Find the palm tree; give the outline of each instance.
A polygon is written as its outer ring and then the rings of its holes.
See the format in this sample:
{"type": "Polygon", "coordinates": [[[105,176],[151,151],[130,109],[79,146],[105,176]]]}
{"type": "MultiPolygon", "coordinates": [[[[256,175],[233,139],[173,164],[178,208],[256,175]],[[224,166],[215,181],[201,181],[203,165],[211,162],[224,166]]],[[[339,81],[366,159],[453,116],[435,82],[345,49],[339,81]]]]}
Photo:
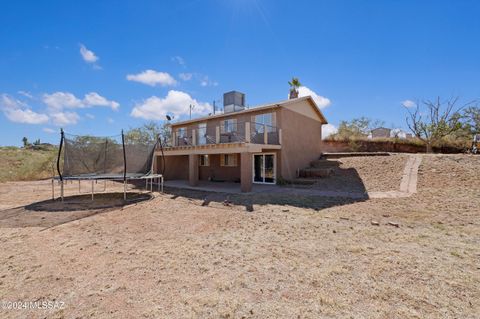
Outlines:
{"type": "Polygon", "coordinates": [[[298,78],[294,77],[293,77],[291,81],[287,82],[290,86],[290,95],[289,97],[290,99],[297,98],[299,93],[298,90],[298,89],[301,85],[301,84],[298,78]]]}

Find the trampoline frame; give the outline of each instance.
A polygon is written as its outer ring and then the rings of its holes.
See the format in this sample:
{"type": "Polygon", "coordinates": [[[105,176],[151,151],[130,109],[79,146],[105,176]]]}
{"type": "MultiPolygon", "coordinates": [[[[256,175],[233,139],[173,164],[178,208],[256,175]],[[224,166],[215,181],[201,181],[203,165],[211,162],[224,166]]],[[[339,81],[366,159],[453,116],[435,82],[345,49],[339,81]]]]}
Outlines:
{"type": "Polygon", "coordinates": [[[60,196],[62,203],[64,200],[64,185],[65,181],[79,181],[79,193],[81,193],[80,186],[81,181],[91,181],[91,199],[94,200],[94,193],[95,195],[94,185],[99,181],[105,181],[105,186],[103,192],[105,192],[107,181],[123,181],[124,187],[124,200],[127,201],[127,184],[129,180],[145,180],[145,187],[147,191],[150,183],[150,192],[153,192],[153,184],[155,180],[157,181],[158,191],[163,193],[164,185],[164,179],[163,174],[152,174],[154,168],[155,158],[155,149],[159,143],[163,155],[163,146],[160,138],[157,138],[157,141],[154,146],[152,153],[152,158],[150,171],[146,174],[132,173],[127,173],[127,160],[126,155],[124,134],[123,130],[121,131],[124,166],[123,174],[85,174],[73,176],[63,176],[60,170],[60,166],[61,154],[65,138],[65,134],[62,128],[61,131],[61,137],[56,165],[58,176],[52,176],[52,200],[55,200],[55,181],[59,181],[60,185],[60,196]]]}

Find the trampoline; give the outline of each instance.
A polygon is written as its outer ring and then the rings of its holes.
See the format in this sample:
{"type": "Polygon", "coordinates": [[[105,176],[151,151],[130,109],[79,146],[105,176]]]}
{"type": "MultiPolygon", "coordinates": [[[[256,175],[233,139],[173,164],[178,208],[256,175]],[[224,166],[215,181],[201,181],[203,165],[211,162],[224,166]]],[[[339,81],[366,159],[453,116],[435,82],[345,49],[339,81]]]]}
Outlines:
{"type": "Polygon", "coordinates": [[[160,174],[154,173],[155,166],[154,153],[156,148],[160,147],[163,155],[163,146],[159,137],[154,144],[145,137],[125,135],[122,130],[120,135],[106,137],[86,136],[67,134],[62,130],[56,166],[58,176],[52,176],[52,199],[55,199],[55,181],[60,182],[60,199],[64,200],[64,182],[69,181],[79,181],[79,188],[81,181],[92,181],[91,195],[93,201],[94,195],[94,184],[98,181],[105,181],[105,190],[107,181],[123,181],[124,200],[127,200],[127,182],[133,180],[145,180],[145,185],[152,193],[154,181],[158,186],[158,191],[163,192],[163,181],[164,165],[160,174]]]}

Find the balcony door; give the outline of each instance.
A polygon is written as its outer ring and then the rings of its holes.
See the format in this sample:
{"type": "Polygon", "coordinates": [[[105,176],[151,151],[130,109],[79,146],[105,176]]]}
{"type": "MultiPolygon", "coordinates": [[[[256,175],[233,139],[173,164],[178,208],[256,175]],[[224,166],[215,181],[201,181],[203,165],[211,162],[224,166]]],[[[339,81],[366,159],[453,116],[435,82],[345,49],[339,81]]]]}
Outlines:
{"type": "Polygon", "coordinates": [[[265,153],[261,154],[253,154],[253,182],[261,184],[275,184],[276,182],[275,170],[276,166],[276,158],[274,153],[265,153]]]}
{"type": "Polygon", "coordinates": [[[207,123],[203,122],[205,123],[200,123],[198,124],[197,135],[197,141],[198,145],[203,145],[207,144],[207,123]]]}

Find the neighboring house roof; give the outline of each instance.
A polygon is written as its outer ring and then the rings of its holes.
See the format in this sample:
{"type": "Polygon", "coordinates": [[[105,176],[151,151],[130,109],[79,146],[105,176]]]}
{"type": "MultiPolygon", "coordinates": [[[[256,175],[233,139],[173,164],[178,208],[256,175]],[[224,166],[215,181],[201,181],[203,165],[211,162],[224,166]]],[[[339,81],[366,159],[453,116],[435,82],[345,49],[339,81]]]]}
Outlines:
{"type": "Polygon", "coordinates": [[[373,132],[374,131],[381,130],[385,130],[392,131],[390,130],[392,129],[383,127],[379,127],[371,130],[373,132]]]}
{"type": "Polygon", "coordinates": [[[211,119],[234,116],[238,114],[242,114],[264,110],[272,109],[295,103],[302,101],[308,101],[319,117],[323,125],[328,123],[326,119],[320,110],[320,109],[311,96],[306,96],[299,98],[284,100],[279,102],[260,105],[256,106],[240,111],[229,113],[225,113],[206,116],[189,120],[181,121],[171,124],[172,126],[176,126],[189,124],[203,121],[211,119]]]}

